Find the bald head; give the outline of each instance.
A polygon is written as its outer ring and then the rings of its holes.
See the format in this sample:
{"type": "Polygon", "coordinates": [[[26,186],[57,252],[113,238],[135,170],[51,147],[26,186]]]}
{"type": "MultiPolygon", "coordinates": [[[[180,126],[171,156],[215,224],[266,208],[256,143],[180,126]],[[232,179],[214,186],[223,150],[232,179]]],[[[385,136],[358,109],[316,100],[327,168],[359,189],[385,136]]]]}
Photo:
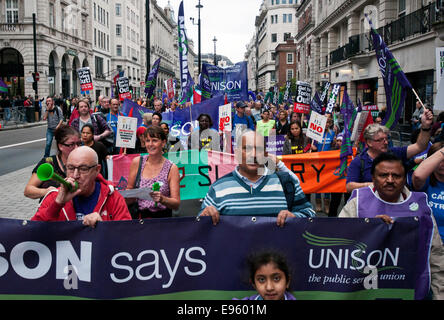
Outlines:
{"type": "Polygon", "coordinates": [[[83,164],[90,166],[99,164],[98,163],[98,156],[96,152],[91,148],[86,146],[83,146],[79,147],[74,150],[69,154],[67,163],[70,164],[70,160],[77,162],[78,161],[87,162],[83,164]]]}

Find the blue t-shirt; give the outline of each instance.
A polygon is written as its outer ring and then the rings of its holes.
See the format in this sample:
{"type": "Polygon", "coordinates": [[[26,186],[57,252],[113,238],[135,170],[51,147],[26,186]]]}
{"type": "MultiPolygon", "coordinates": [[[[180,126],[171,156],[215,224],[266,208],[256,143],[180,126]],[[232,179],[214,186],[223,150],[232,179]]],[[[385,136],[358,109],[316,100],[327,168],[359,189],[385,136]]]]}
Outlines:
{"type": "MultiPolygon", "coordinates": [[[[366,182],[372,182],[371,170],[373,159],[369,156],[367,152],[368,148],[365,148],[360,155],[356,156],[351,162],[348,168],[347,173],[347,178],[346,183],[353,182],[359,182],[357,183],[366,182]],[[361,158],[364,164],[363,174],[361,176],[361,158]]],[[[397,147],[389,148],[389,150],[400,158],[404,163],[407,162],[407,146],[402,147],[397,147]]]]}
{"type": "Polygon", "coordinates": [[[95,207],[97,204],[100,193],[101,187],[100,182],[96,182],[95,185],[95,189],[92,195],[88,196],[90,197],[77,196],[73,198],[74,209],[75,209],[77,220],[82,221],[83,221],[84,216],[94,212],[95,207]]]}
{"type": "Polygon", "coordinates": [[[331,150],[331,147],[335,137],[335,133],[333,130],[329,130],[324,133],[323,141],[322,143],[316,142],[315,141],[315,146],[319,149],[316,151],[320,152],[323,151],[327,151],[331,150]]]}
{"type": "Polygon", "coordinates": [[[428,198],[428,203],[432,210],[434,215],[441,238],[444,239],[444,183],[437,181],[436,186],[430,186],[430,178],[427,178],[426,183],[420,191],[425,192],[428,198]]]}
{"type": "Polygon", "coordinates": [[[233,122],[233,124],[232,124],[234,132],[236,132],[236,126],[239,125],[244,125],[248,128],[252,130],[255,130],[255,128],[253,120],[249,116],[245,115],[243,117],[239,117],[236,112],[234,115],[233,122]]]}
{"type": "Polygon", "coordinates": [[[127,116],[119,111],[118,115],[114,115],[110,113],[106,114],[106,121],[108,122],[112,129],[114,133],[114,140],[115,140],[117,135],[118,117],[121,116],[127,116]]]}

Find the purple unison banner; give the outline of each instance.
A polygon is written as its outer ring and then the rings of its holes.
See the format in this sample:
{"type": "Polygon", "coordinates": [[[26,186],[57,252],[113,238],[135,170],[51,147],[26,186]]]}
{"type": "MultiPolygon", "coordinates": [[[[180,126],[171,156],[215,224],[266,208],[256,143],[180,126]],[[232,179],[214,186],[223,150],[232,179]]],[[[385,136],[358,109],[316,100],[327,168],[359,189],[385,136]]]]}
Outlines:
{"type": "Polygon", "coordinates": [[[193,299],[200,300],[241,298],[254,293],[248,281],[246,258],[251,253],[266,250],[274,250],[286,255],[291,271],[291,290],[298,299],[376,299],[380,298],[411,299],[415,297],[415,286],[420,287],[425,285],[417,282],[416,268],[420,251],[427,248],[418,248],[418,230],[423,218],[418,221],[412,217],[396,219],[395,223],[389,226],[379,219],[341,218],[287,219],[284,228],[276,227],[276,217],[246,217],[222,216],[218,225],[214,226],[208,216],[197,219],[193,217],[101,222],[94,229],[83,226],[81,222],[38,222],[7,219],[0,220],[0,299],[20,298],[61,299],[68,297],[102,299],[134,298],[145,299],[193,299]]]}
{"type": "Polygon", "coordinates": [[[247,62],[239,62],[232,66],[224,68],[208,64],[203,63],[203,68],[208,76],[211,84],[211,92],[213,96],[227,93],[227,98],[229,102],[238,101],[248,101],[248,90],[247,67],[247,62]]]}

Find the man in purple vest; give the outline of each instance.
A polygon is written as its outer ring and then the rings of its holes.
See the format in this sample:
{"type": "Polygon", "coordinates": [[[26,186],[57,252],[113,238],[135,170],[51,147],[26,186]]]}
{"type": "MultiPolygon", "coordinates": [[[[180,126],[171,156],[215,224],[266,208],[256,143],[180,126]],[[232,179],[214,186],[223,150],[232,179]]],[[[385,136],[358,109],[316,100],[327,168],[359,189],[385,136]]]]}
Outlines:
{"type": "Polygon", "coordinates": [[[420,255],[417,266],[418,276],[416,282],[415,299],[426,297],[431,286],[434,299],[444,299],[444,254],[443,245],[425,193],[419,192],[412,192],[405,186],[406,180],[406,170],[402,160],[393,153],[382,153],[373,160],[371,171],[372,182],[369,186],[353,190],[351,197],[340,213],[338,217],[380,218],[388,224],[393,224],[397,217],[418,217],[420,222],[419,233],[419,244],[418,251],[420,255]],[[429,257],[429,263],[423,263],[429,257]]]}

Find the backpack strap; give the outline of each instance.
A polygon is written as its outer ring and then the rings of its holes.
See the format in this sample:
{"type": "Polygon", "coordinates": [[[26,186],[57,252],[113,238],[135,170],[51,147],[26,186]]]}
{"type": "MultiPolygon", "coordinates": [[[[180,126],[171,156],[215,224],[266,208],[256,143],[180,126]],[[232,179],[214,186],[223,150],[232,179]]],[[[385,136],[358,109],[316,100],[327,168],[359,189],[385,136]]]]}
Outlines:
{"type": "MultiPolygon", "coordinates": [[[[285,196],[287,203],[287,207],[289,211],[291,211],[293,207],[294,203],[294,199],[295,189],[294,182],[288,172],[276,171],[276,173],[281,183],[285,196]]],[[[303,200],[304,200],[305,203],[305,197],[303,200]]]]}
{"type": "Polygon", "coordinates": [[[141,171],[143,159],[142,156],[140,156],[138,170],[136,176],[135,184],[134,185],[134,189],[139,188],[140,184],[141,175],[141,171]]]}

